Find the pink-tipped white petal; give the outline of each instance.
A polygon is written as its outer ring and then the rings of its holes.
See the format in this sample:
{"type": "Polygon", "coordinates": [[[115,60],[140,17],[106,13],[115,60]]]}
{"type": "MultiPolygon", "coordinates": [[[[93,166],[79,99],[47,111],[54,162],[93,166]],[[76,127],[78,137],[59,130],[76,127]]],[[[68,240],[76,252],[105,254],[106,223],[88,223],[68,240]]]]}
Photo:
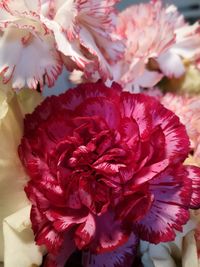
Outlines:
{"type": "Polygon", "coordinates": [[[50,40],[45,36],[43,40],[38,36],[32,36],[31,44],[24,46],[20,39],[23,38],[23,35],[20,36],[19,32],[15,28],[15,30],[3,33],[5,34],[0,39],[0,50],[2,51],[0,55],[0,70],[3,76],[3,81],[6,83],[11,80],[13,88],[19,89],[25,86],[36,89],[39,82],[43,86],[43,79],[45,76],[45,80],[48,86],[52,86],[57,77],[60,73],[62,68],[62,64],[60,61],[59,54],[54,50],[54,46],[50,40]],[[12,35],[12,39],[10,38],[12,35]]]}

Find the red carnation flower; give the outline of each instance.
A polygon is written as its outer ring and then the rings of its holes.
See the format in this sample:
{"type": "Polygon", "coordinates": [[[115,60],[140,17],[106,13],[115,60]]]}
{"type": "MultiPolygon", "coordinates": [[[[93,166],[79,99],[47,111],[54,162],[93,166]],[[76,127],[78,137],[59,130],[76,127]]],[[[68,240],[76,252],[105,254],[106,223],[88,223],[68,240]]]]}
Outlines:
{"type": "Polygon", "coordinates": [[[31,219],[37,244],[46,245],[49,255],[46,262],[46,266],[57,266],[62,267],[72,252],[77,248],[84,251],[83,265],[91,267],[110,267],[129,266],[132,261],[138,238],[155,243],[169,241],[174,239],[176,230],[180,231],[189,218],[188,208],[200,208],[200,169],[196,167],[187,167],[182,164],[189,151],[189,140],[184,127],[175,114],[165,108],[153,98],[145,95],[122,92],[118,85],[114,83],[110,89],[100,82],[96,84],[85,84],[69,90],[62,95],[49,97],[30,115],[26,115],[24,134],[19,150],[20,157],[30,177],[30,181],[25,189],[28,197],[32,203],[31,219]]]}

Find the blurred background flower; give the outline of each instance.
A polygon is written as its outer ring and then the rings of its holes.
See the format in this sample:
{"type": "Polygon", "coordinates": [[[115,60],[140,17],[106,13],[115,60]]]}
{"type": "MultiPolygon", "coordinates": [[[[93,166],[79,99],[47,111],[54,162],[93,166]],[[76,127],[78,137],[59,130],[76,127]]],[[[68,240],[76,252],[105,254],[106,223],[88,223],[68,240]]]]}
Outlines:
{"type": "MultiPolygon", "coordinates": [[[[18,156],[18,148],[23,132],[23,120],[26,113],[33,111],[34,107],[40,103],[41,99],[41,95],[34,91],[24,90],[18,93],[14,93],[8,84],[6,87],[1,82],[0,87],[0,138],[1,142],[0,151],[0,261],[4,261],[4,242],[7,243],[7,235],[5,235],[3,240],[3,220],[7,217],[29,204],[24,192],[24,185],[27,180],[27,176],[24,171],[18,156]]],[[[13,255],[8,257],[14,257],[17,255],[13,255]]]]}

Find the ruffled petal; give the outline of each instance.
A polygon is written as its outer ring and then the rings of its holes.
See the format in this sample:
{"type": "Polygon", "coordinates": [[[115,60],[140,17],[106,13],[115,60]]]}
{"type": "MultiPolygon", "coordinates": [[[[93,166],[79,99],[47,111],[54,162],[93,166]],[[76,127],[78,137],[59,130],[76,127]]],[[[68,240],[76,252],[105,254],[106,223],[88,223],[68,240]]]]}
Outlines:
{"type": "Polygon", "coordinates": [[[192,25],[190,25],[186,24],[176,30],[177,39],[176,42],[171,49],[172,53],[174,53],[180,56],[185,59],[192,61],[200,58],[200,27],[199,22],[197,22],[192,25]]]}
{"type": "Polygon", "coordinates": [[[65,266],[65,262],[66,263],[68,259],[71,255],[76,249],[74,241],[72,239],[70,234],[66,234],[64,237],[64,240],[62,246],[59,251],[56,255],[52,254],[48,254],[46,259],[45,260],[44,267],[61,267],[65,266]]]}
{"type": "Polygon", "coordinates": [[[187,176],[187,172],[184,168],[180,167],[175,169],[169,169],[167,170],[150,182],[150,191],[154,197],[154,200],[151,207],[148,212],[142,220],[135,224],[136,230],[142,240],[145,240],[156,244],[160,242],[164,242],[171,241],[175,238],[175,230],[182,231],[182,226],[189,220],[189,215],[188,208],[190,204],[191,194],[192,193],[191,182],[187,176]]]}
{"type": "Polygon", "coordinates": [[[165,139],[165,152],[167,157],[175,163],[175,162],[184,161],[186,158],[189,152],[189,138],[187,134],[185,126],[180,123],[179,119],[174,113],[167,109],[163,109],[163,106],[161,105],[156,101],[156,102],[152,108],[153,110],[152,111],[153,125],[156,126],[160,126],[163,132],[165,139]],[[155,117],[153,114],[156,114],[154,113],[158,114],[155,117]]]}
{"type": "Polygon", "coordinates": [[[199,209],[200,207],[200,193],[199,195],[200,189],[200,169],[198,167],[194,166],[186,166],[186,168],[188,172],[188,176],[191,180],[192,182],[192,193],[190,207],[192,209],[199,209]]]}
{"type": "Polygon", "coordinates": [[[90,244],[95,235],[96,231],[96,225],[94,217],[92,214],[89,214],[85,222],[78,227],[75,233],[75,241],[77,248],[81,250],[82,249],[85,247],[87,247],[88,244],[90,244]]]}
{"type": "Polygon", "coordinates": [[[177,55],[168,51],[168,52],[161,54],[157,59],[157,61],[159,64],[160,69],[165,75],[166,76],[170,78],[178,78],[185,74],[185,68],[183,63],[180,57],[177,55]]]}
{"type": "Polygon", "coordinates": [[[90,252],[85,252],[84,251],[82,263],[83,261],[83,267],[127,267],[131,266],[133,262],[136,255],[136,250],[138,241],[136,236],[132,233],[128,241],[123,245],[119,247],[115,250],[113,252],[109,252],[101,254],[93,254],[90,252]]]}
{"type": "Polygon", "coordinates": [[[40,245],[40,246],[45,244],[45,245],[47,248],[48,252],[55,254],[57,254],[62,246],[64,237],[62,236],[64,235],[54,230],[50,225],[46,225],[46,226],[42,228],[40,232],[37,234],[35,238],[36,244],[40,245]]]}
{"type": "Polygon", "coordinates": [[[103,97],[100,97],[96,98],[91,98],[87,100],[83,101],[85,102],[79,106],[75,111],[77,115],[79,114],[82,116],[86,116],[90,117],[95,116],[99,116],[103,118],[111,129],[114,128],[114,129],[119,127],[120,123],[120,118],[117,106],[115,105],[117,104],[112,102],[114,101],[111,101],[103,97]]]}
{"type": "Polygon", "coordinates": [[[85,100],[89,98],[100,97],[105,97],[113,101],[119,101],[119,94],[122,90],[122,89],[119,84],[113,83],[112,88],[112,89],[108,87],[103,83],[100,81],[96,83],[95,84],[95,88],[92,83],[83,84],[78,86],[74,92],[74,89],[69,89],[65,94],[58,96],[58,98],[61,102],[64,109],[70,110],[74,110],[85,100]]]}
{"type": "Polygon", "coordinates": [[[97,231],[94,239],[91,243],[89,247],[90,251],[94,253],[103,253],[112,251],[121,245],[122,245],[127,242],[129,235],[129,233],[124,229],[122,227],[119,221],[118,221],[114,218],[114,214],[112,214],[108,212],[107,212],[102,215],[98,217],[96,217],[96,229],[98,229],[98,231],[97,231]]]}
{"type": "Polygon", "coordinates": [[[149,134],[150,131],[151,133],[152,125],[152,120],[151,116],[147,107],[149,101],[150,102],[151,102],[151,98],[145,100],[147,100],[145,103],[144,99],[144,95],[136,94],[137,95],[132,95],[129,93],[125,92],[121,94],[121,111],[122,117],[131,117],[136,121],[138,125],[141,138],[141,139],[145,139],[149,134]]]}

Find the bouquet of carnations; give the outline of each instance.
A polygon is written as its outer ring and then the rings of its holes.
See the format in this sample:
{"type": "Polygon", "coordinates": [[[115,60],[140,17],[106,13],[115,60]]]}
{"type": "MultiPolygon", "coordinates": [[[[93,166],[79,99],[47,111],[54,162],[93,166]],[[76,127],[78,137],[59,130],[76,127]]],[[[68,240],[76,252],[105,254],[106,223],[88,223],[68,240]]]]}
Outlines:
{"type": "Polygon", "coordinates": [[[153,0],[148,3],[131,6],[121,12],[117,10],[118,0],[0,0],[0,190],[0,261],[6,267],[139,267],[200,267],[200,94],[200,23],[189,24],[173,5],[166,5],[159,0],[153,0]],[[53,95],[50,86],[60,90],[58,80],[61,76],[65,89],[61,94],[53,95]],[[49,96],[45,97],[44,91],[48,91],[49,96]],[[72,88],[68,88],[69,80],[72,88]]]}

